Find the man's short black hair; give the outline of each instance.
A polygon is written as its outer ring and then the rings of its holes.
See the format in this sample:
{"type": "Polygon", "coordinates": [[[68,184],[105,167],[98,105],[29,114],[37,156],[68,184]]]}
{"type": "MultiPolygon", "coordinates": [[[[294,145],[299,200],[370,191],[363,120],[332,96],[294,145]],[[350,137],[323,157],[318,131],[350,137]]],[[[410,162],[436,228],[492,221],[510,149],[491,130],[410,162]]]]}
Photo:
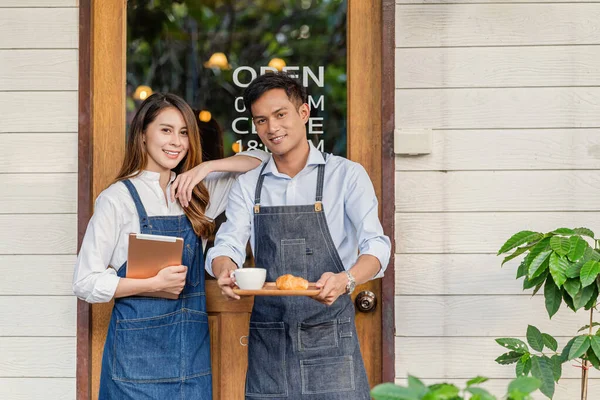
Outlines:
{"type": "Polygon", "coordinates": [[[268,72],[253,80],[245,90],[243,97],[245,106],[250,115],[252,114],[251,109],[252,104],[255,102],[266,92],[273,89],[284,89],[290,101],[298,106],[308,102],[308,96],[305,87],[296,79],[292,77],[287,72],[268,72]]]}

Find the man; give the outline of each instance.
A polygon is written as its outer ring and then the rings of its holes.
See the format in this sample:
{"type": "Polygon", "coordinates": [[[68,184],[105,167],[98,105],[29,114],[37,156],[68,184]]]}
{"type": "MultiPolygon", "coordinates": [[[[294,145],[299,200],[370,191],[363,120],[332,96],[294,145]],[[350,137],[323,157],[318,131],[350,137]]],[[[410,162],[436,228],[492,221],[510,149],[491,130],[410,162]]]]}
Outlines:
{"type": "Polygon", "coordinates": [[[246,242],[250,238],[257,267],[267,268],[267,281],[275,281],[277,277],[289,273],[316,283],[321,293],[314,299],[298,296],[256,296],[250,322],[246,399],[294,399],[363,400],[370,399],[368,383],[359,347],[354,320],[354,308],[349,295],[356,285],[382,276],[390,257],[390,241],[384,234],[378,218],[378,205],[372,184],[362,166],[341,157],[321,153],[307,140],[306,127],[310,112],[304,87],[285,73],[268,73],[255,79],[244,92],[244,103],[250,112],[260,138],[272,154],[271,159],[259,167],[239,177],[232,188],[226,213],[228,221],[219,229],[214,247],[208,252],[206,270],[217,278],[223,294],[231,299],[240,299],[234,293],[231,272],[244,264],[246,242]]]}

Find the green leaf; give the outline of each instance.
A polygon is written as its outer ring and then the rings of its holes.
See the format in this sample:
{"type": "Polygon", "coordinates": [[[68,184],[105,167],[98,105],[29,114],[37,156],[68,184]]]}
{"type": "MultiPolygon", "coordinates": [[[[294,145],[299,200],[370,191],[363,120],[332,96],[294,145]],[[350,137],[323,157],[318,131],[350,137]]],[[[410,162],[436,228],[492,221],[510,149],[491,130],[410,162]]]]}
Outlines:
{"type": "Polygon", "coordinates": [[[590,300],[594,294],[595,289],[596,291],[596,287],[595,285],[593,286],[588,286],[582,289],[573,299],[573,303],[576,310],[577,310],[585,306],[590,300]]]}
{"type": "Polygon", "coordinates": [[[592,285],[593,291],[592,295],[584,307],[585,310],[590,310],[591,308],[596,306],[597,299],[598,295],[598,286],[596,285],[592,285]]]}
{"type": "Polygon", "coordinates": [[[587,360],[597,369],[600,369],[600,360],[593,350],[592,352],[588,351],[586,355],[587,356],[587,360]]]}
{"type": "Polygon", "coordinates": [[[590,341],[588,336],[583,335],[581,336],[577,336],[574,341],[568,355],[568,360],[572,360],[581,357],[587,351],[590,346],[590,341]]]}
{"type": "Polygon", "coordinates": [[[421,381],[417,378],[413,376],[409,375],[408,378],[408,387],[420,396],[424,395],[428,390],[427,386],[421,381]]]}
{"type": "Polygon", "coordinates": [[[529,265],[528,276],[530,280],[540,275],[549,265],[543,262],[552,254],[552,250],[547,250],[540,253],[533,259],[529,265]]]}
{"type": "Polygon", "coordinates": [[[593,283],[600,272],[600,262],[591,260],[584,264],[581,270],[580,274],[580,278],[583,288],[593,283]]]}
{"type": "Polygon", "coordinates": [[[552,366],[554,381],[557,382],[560,380],[562,373],[562,363],[563,363],[560,355],[554,355],[549,359],[552,366]]]}
{"type": "Polygon", "coordinates": [[[412,390],[408,388],[398,386],[394,384],[390,383],[385,383],[375,386],[371,391],[371,395],[373,399],[378,400],[419,400],[420,396],[412,390]]]}
{"type": "Polygon", "coordinates": [[[572,236],[569,238],[570,246],[568,256],[569,259],[574,262],[579,260],[585,255],[585,251],[587,247],[589,247],[588,243],[583,239],[578,236],[572,236]]]}
{"type": "Polygon", "coordinates": [[[544,282],[540,282],[534,289],[532,293],[532,297],[535,296],[544,284],[544,282]]]}
{"type": "Polygon", "coordinates": [[[567,278],[566,275],[566,271],[570,264],[556,253],[555,252],[550,255],[549,267],[550,273],[555,283],[559,288],[563,285],[567,278]]]}
{"type": "Polygon", "coordinates": [[[544,236],[540,233],[531,231],[522,231],[517,233],[507,240],[505,244],[501,248],[498,252],[498,255],[504,253],[525,243],[529,243],[540,239],[544,236]]]}
{"type": "Polygon", "coordinates": [[[570,339],[565,346],[562,351],[560,356],[563,363],[569,360],[569,356],[570,350],[571,350],[574,343],[577,338],[578,337],[573,337],[575,338],[570,339]]]}
{"type": "Polygon", "coordinates": [[[474,395],[471,399],[472,400],[476,398],[476,399],[481,400],[496,400],[488,391],[482,388],[476,387],[469,387],[465,390],[474,395]]]}
{"type": "Polygon", "coordinates": [[[542,333],[544,344],[545,346],[553,351],[556,351],[558,347],[558,344],[555,338],[554,339],[551,335],[544,333],[542,333]]]}
{"type": "Polygon", "coordinates": [[[542,333],[534,326],[528,325],[526,336],[528,342],[532,349],[542,352],[544,344],[542,333]]]}
{"type": "Polygon", "coordinates": [[[581,262],[583,259],[571,265],[567,268],[566,274],[568,278],[575,278],[579,280],[580,280],[580,273],[581,269],[585,262],[581,262]]]}
{"type": "MultiPolygon", "coordinates": [[[[582,327],[577,331],[579,332],[587,330],[590,328],[590,325],[586,325],[582,327]]],[[[592,328],[598,326],[600,326],[600,323],[594,322],[592,324],[592,328]]],[[[600,333],[600,330],[599,331],[600,333]]]]}
{"type": "Polygon", "coordinates": [[[552,233],[560,235],[569,236],[575,234],[575,232],[573,229],[567,228],[559,228],[553,231],[552,232],[552,233]]]}
{"type": "Polygon", "coordinates": [[[550,245],[551,249],[561,256],[565,256],[569,253],[570,247],[570,242],[569,238],[567,238],[559,236],[553,236],[550,241],[550,245]]]}
{"type": "Polygon", "coordinates": [[[518,361],[516,365],[516,376],[527,376],[529,373],[531,369],[531,361],[530,354],[524,354],[518,361]]]}
{"type": "Polygon", "coordinates": [[[544,288],[545,306],[550,319],[556,314],[560,307],[562,300],[562,292],[555,284],[552,277],[548,277],[544,288]]]}
{"type": "Polygon", "coordinates": [[[594,232],[587,228],[586,228],[580,227],[582,228],[575,228],[573,231],[577,234],[587,236],[593,238],[594,238],[594,232]]]}
{"type": "Polygon", "coordinates": [[[528,271],[528,267],[524,259],[520,264],[517,270],[516,279],[520,279],[519,278],[527,275],[528,271]]]}
{"type": "Polygon", "coordinates": [[[500,355],[495,361],[498,363],[502,365],[507,365],[515,363],[523,356],[523,353],[513,351],[500,355]]]}
{"type": "Polygon", "coordinates": [[[567,279],[567,280],[563,286],[566,291],[568,292],[571,297],[573,297],[580,291],[581,287],[581,283],[579,279],[567,279]]]}
{"type": "MultiPolygon", "coordinates": [[[[525,343],[519,339],[511,338],[498,338],[494,340],[500,345],[508,349],[523,353],[529,352],[529,349],[526,343],[525,343]]],[[[466,383],[469,386],[470,381],[466,383]]],[[[478,378],[473,378],[476,379],[478,378]]],[[[476,382],[479,383],[481,382],[476,382]]]]}
{"type": "MultiPolygon", "coordinates": [[[[489,380],[490,379],[485,377],[479,376],[476,377],[471,379],[467,381],[466,385],[469,387],[474,385],[478,385],[485,382],[489,380]]],[[[524,342],[521,341],[517,339],[514,339],[522,343],[528,351],[527,347],[524,342]]],[[[500,339],[496,339],[497,342],[500,339]]]]}
{"type": "MultiPolygon", "coordinates": [[[[540,284],[541,283],[543,283],[548,275],[548,269],[546,268],[542,274],[530,280],[526,276],[523,282],[523,289],[529,289],[540,284]]],[[[548,260],[544,263],[548,264],[548,260]]]]}
{"type": "MultiPolygon", "coordinates": [[[[591,347],[596,356],[599,356],[600,358],[600,337],[596,336],[590,336],[590,341],[591,347]]],[[[590,352],[588,350],[588,356],[590,352]]]]}
{"type": "Polygon", "coordinates": [[[569,294],[565,291],[563,291],[563,300],[568,307],[573,311],[575,311],[575,306],[574,308],[573,300],[569,294]]]}
{"type": "Polygon", "coordinates": [[[515,390],[517,390],[522,393],[527,394],[531,393],[540,388],[541,382],[539,379],[531,377],[519,377],[510,382],[508,389],[509,392],[515,390]]]}
{"type": "Polygon", "coordinates": [[[554,392],[555,388],[554,375],[552,370],[552,366],[547,358],[544,358],[535,356],[532,360],[532,375],[541,381],[540,390],[543,394],[552,399],[554,392]]]}
{"type": "Polygon", "coordinates": [[[536,243],[530,244],[532,245],[517,248],[514,253],[504,258],[504,259],[501,265],[502,266],[507,262],[519,256],[525,252],[531,249],[535,244],[536,243]]]}
{"type": "Polygon", "coordinates": [[[449,384],[442,384],[438,386],[434,390],[430,387],[432,398],[442,400],[448,400],[452,399],[458,395],[460,391],[456,386],[449,384]]]}

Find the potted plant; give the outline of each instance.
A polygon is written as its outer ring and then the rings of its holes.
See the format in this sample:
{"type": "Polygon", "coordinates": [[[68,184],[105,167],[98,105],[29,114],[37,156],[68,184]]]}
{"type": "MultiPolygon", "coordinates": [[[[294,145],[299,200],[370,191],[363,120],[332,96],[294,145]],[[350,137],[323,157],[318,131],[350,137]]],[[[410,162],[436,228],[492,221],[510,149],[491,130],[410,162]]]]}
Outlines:
{"type": "Polygon", "coordinates": [[[555,386],[562,374],[562,364],[574,360],[578,361],[582,370],[581,379],[581,400],[587,400],[588,370],[593,367],[600,370],[600,329],[594,333],[594,328],[599,325],[594,319],[600,285],[600,261],[599,242],[592,231],[586,228],[560,228],[547,233],[528,231],[521,231],[510,237],[497,253],[506,255],[501,265],[518,257],[523,257],[517,270],[516,279],[523,278],[523,290],[533,289],[534,296],[543,288],[542,293],[545,299],[545,306],[550,319],[557,312],[563,303],[574,312],[584,309],[589,312],[589,324],[579,329],[580,334],[570,339],[564,348],[559,353],[557,341],[549,334],[540,332],[536,327],[530,325],[527,329],[527,343],[515,338],[500,338],[495,340],[508,351],[495,360],[501,364],[515,364],[516,377],[532,375],[541,381],[540,391],[549,398],[553,398],[555,386]]]}

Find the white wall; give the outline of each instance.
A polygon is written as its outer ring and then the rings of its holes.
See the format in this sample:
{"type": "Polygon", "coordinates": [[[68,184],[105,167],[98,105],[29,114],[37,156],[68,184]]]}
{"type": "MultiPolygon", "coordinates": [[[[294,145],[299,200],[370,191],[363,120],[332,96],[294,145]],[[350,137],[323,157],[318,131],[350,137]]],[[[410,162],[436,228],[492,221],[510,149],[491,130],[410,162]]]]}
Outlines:
{"type": "Polygon", "coordinates": [[[76,0],[0,0],[0,144],[0,278],[0,398],[20,400],[39,399],[75,399],[76,336],[76,301],[71,292],[71,277],[76,254],[78,73],[78,4],[76,0]]]}
{"type": "MultiPolygon", "coordinates": [[[[501,258],[494,255],[506,239],[521,229],[547,231],[557,227],[586,226],[600,233],[600,40],[600,2],[497,1],[465,0],[450,3],[443,0],[396,0],[396,128],[434,128],[433,153],[427,156],[396,157],[396,382],[404,383],[408,373],[430,382],[449,381],[461,384],[477,374],[493,378],[488,385],[498,396],[503,394],[514,373],[514,366],[500,366],[493,361],[504,351],[493,339],[507,336],[524,337],[528,323],[560,338],[561,347],[590,316],[561,309],[551,322],[547,317],[542,296],[532,298],[521,290],[521,281],[514,280],[516,264],[500,268],[501,258]]],[[[580,370],[566,364],[554,399],[578,399],[580,370]]],[[[600,373],[594,372],[590,399],[600,398],[600,373]]]]}

